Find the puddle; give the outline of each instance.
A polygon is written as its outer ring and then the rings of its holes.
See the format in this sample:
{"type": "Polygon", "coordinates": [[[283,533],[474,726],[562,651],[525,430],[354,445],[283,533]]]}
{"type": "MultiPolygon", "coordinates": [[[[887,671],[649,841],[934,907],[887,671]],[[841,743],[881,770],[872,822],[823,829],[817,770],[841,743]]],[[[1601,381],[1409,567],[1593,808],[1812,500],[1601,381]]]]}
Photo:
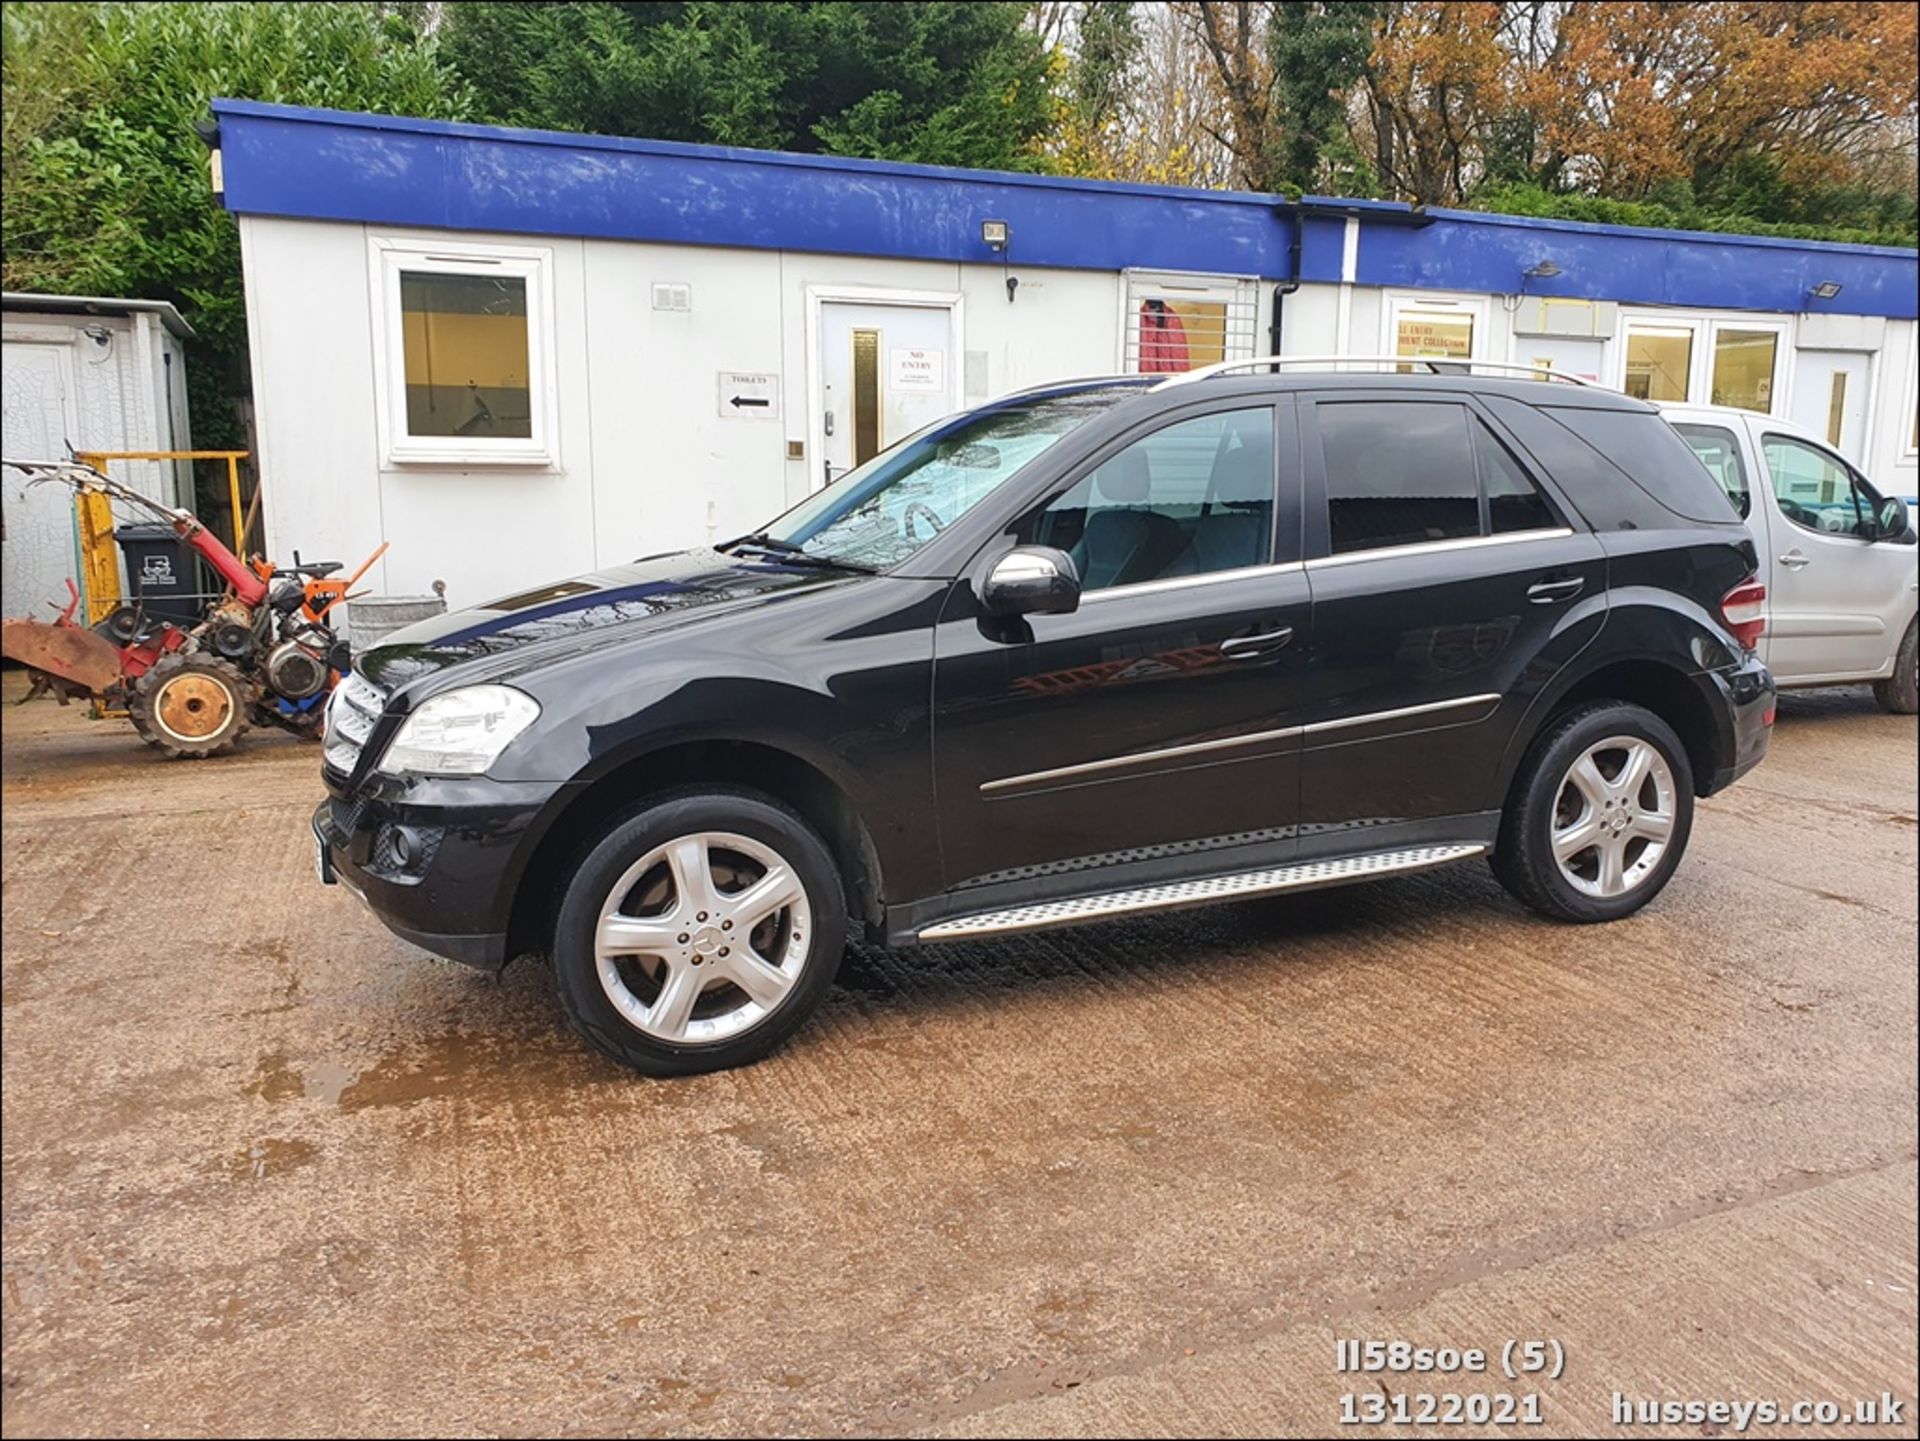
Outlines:
{"type": "Polygon", "coordinates": [[[261,1138],[238,1150],[226,1159],[225,1168],[237,1181],[260,1180],[306,1163],[317,1154],[317,1148],[311,1143],[297,1139],[261,1138]]]}
{"type": "Polygon", "coordinates": [[[357,1079],[357,1074],[349,1069],[334,1062],[322,1061],[309,1066],[304,1074],[304,1093],[308,1099],[318,1099],[329,1105],[339,1104],[345,1092],[357,1079]]]}
{"type": "Polygon", "coordinates": [[[277,1101],[305,1095],[305,1085],[301,1074],[289,1065],[283,1054],[274,1053],[260,1057],[254,1078],[243,1087],[243,1094],[270,1101],[277,1101]]]}
{"type": "MultiPolygon", "coordinates": [[[[485,1103],[537,1095],[564,1095],[585,1087],[630,1084],[631,1078],[601,1065],[583,1048],[576,1047],[562,1027],[530,1043],[526,1037],[453,1033],[418,1047],[391,1054],[360,1074],[337,1097],[342,1112],[406,1105],[450,1095],[485,1103]]],[[[656,1100],[675,1101],[678,1088],[668,1086],[656,1093],[656,1100]]]]}
{"type": "Polygon", "coordinates": [[[338,1104],[343,1094],[357,1079],[356,1073],[334,1062],[322,1061],[311,1064],[303,1070],[292,1065],[283,1053],[264,1054],[257,1064],[254,1078],[243,1087],[243,1094],[269,1101],[278,1101],[296,1098],[316,1099],[330,1105],[338,1104]]]}
{"type": "MultiPolygon", "coordinates": [[[[451,1034],[423,1045],[392,1053],[361,1071],[327,1059],[295,1065],[280,1051],[261,1055],[253,1077],[243,1087],[243,1094],[274,1102],[295,1099],[315,1100],[348,1113],[374,1108],[397,1107],[450,1095],[485,1101],[535,1092],[570,1092],[582,1086],[618,1085],[628,1078],[597,1065],[591,1056],[569,1045],[564,1033],[557,1031],[534,1048],[520,1039],[481,1034],[451,1034]]],[[[668,1086],[652,1093],[657,1103],[671,1104],[684,1099],[684,1089],[668,1086]]]]}

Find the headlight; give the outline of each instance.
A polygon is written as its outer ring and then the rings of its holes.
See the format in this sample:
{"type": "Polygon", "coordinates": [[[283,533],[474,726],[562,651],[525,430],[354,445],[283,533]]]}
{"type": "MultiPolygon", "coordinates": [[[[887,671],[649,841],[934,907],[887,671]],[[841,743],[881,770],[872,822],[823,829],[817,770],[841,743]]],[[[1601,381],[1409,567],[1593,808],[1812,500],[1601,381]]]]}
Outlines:
{"type": "Polygon", "coordinates": [[[532,698],[517,690],[499,685],[476,685],[434,696],[409,715],[386,750],[377,768],[385,774],[466,775],[483,773],[508,745],[539,716],[539,706],[532,698]]]}

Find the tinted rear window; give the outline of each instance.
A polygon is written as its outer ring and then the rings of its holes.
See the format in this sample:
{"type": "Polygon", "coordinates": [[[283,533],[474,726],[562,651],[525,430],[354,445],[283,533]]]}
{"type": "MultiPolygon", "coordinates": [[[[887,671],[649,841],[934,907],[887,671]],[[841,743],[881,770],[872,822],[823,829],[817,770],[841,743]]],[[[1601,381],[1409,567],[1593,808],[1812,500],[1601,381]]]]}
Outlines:
{"type": "Polygon", "coordinates": [[[1331,547],[1334,554],[1480,535],[1479,487],[1465,409],[1454,403],[1324,402],[1315,407],[1325,460],[1331,547]]]}
{"type": "Polygon", "coordinates": [[[1659,414],[1612,410],[1594,410],[1560,406],[1543,406],[1538,409],[1567,428],[1669,510],[1688,519],[1706,522],[1722,522],[1739,518],[1733,502],[1683,439],[1659,414]]]}

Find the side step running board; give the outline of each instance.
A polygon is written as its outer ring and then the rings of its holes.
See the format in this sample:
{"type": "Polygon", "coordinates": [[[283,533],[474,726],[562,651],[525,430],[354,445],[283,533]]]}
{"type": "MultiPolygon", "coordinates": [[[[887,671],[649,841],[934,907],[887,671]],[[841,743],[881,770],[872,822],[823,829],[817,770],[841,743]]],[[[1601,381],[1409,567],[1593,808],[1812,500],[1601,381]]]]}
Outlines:
{"type": "Polygon", "coordinates": [[[1197,905],[1287,890],[1317,888],[1428,868],[1472,857],[1488,849],[1482,843],[1457,843],[1393,850],[1167,883],[979,913],[933,924],[917,932],[920,941],[949,940],[1092,921],[1132,913],[1197,905]]]}

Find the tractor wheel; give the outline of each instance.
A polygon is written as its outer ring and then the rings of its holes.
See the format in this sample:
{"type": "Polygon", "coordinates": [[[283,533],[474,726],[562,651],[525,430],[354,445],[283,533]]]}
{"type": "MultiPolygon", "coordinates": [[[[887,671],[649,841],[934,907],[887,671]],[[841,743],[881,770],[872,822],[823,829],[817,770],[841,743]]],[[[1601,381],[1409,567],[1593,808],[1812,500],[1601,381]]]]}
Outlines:
{"type": "Polygon", "coordinates": [[[226,752],[248,728],[257,688],[234,665],[206,653],[175,654],[162,658],[134,684],[128,704],[130,719],[143,738],[172,757],[200,759],[226,752]]]}

